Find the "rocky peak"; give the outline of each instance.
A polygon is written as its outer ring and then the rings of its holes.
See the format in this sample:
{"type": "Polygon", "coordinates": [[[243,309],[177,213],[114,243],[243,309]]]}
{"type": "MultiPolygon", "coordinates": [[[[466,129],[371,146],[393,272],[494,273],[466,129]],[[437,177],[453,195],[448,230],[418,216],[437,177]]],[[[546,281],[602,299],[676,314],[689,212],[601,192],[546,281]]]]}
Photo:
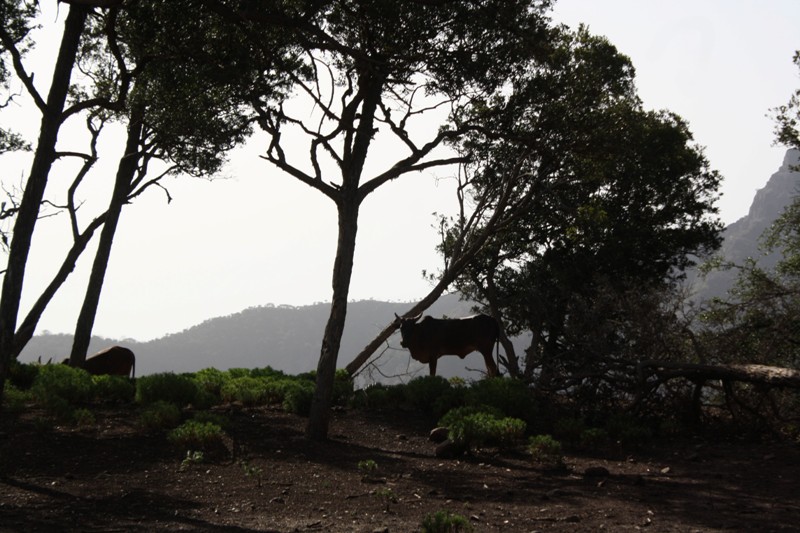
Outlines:
{"type": "MultiPolygon", "coordinates": [[[[777,253],[764,255],[759,248],[761,234],[777,219],[800,192],[800,173],[797,169],[800,164],[800,150],[790,149],[785,155],[781,167],[770,177],[765,186],[757,191],[747,215],[726,227],[723,233],[723,243],[719,253],[728,260],[741,264],[749,257],[756,258],[761,267],[772,268],[780,257],[777,253]]],[[[736,274],[732,271],[711,272],[705,279],[695,279],[694,273],[689,273],[689,279],[693,284],[697,300],[724,296],[734,283],[736,274]]]]}

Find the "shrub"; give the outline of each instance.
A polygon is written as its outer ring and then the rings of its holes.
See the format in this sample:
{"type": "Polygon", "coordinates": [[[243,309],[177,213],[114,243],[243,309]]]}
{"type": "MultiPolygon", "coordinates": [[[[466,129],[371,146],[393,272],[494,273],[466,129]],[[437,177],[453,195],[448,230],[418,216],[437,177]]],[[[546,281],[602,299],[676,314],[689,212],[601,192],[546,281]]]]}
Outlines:
{"type": "Polygon", "coordinates": [[[97,400],[119,402],[132,402],[135,396],[136,387],[130,379],[124,376],[112,375],[97,375],[92,377],[93,387],[93,397],[97,400]]]}
{"type": "Polygon", "coordinates": [[[92,378],[86,371],[66,365],[56,364],[41,366],[31,388],[34,399],[42,405],[46,407],[54,406],[60,403],[56,398],[60,399],[69,404],[74,404],[88,401],[91,395],[93,384],[92,378]]]}
{"type": "Polygon", "coordinates": [[[96,421],[95,415],[88,409],[84,408],[75,409],[72,413],[72,420],[75,425],[83,427],[95,425],[96,421]]]}
{"type": "Polygon", "coordinates": [[[496,377],[485,379],[475,383],[470,389],[468,396],[469,402],[478,405],[487,405],[497,408],[507,416],[521,419],[529,423],[534,421],[538,410],[535,399],[526,384],[519,380],[508,378],[496,377]]]}
{"type": "Polygon", "coordinates": [[[374,409],[381,409],[390,406],[388,388],[382,384],[374,384],[355,392],[353,404],[355,408],[374,409]]]}
{"type": "Polygon", "coordinates": [[[57,395],[51,395],[46,397],[45,397],[41,404],[48,414],[55,418],[58,421],[67,423],[73,421],[73,416],[74,406],[68,401],[62,397],[57,395]]]}
{"type": "Polygon", "coordinates": [[[555,466],[563,465],[562,447],[560,442],[555,439],[550,435],[537,435],[530,438],[528,448],[533,460],[537,462],[555,466]]]}
{"type": "Polygon", "coordinates": [[[344,369],[337,369],[335,375],[332,401],[333,405],[346,406],[352,399],[354,392],[354,386],[353,381],[349,373],[344,369]]]}
{"type": "Polygon", "coordinates": [[[465,407],[452,410],[440,420],[440,425],[447,427],[449,431],[450,439],[455,443],[463,446],[468,449],[485,445],[494,445],[502,447],[507,447],[523,437],[526,426],[524,421],[509,417],[503,417],[498,410],[490,407],[483,408],[475,407],[465,407]]]}
{"type": "Polygon", "coordinates": [[[227,370],[227,373],[230,378],[251,377],[251,370],[244,368],[232,368],[227,370]]]}
{"type": "Polygon", "coordinates": [[[634,416],[627,414],[617,414],[610,417],[606,423],[606,428],[611,438],[618,441],[624,446],[637,446],[645,444],[651,440],[653,435],[653,431],[634,416]]]}
{"type": "Polygon", "coordinates": [[[207,411],[197,411],[192,417],[193,420],[203,423],[209,422],[217,425],[226,430],[230,425],[230,420],[225,416],[220,414],[207,411]]]}
{"type": "Polygon", "coordinates": [[[20,390],[27,390],[31,388],[42,365],[30,363],[21,363],[15,359],[13,359],[10,364],[8,372],[8,381],[20,390]]]}
{"type": "Polygon", "coordinates": [[[556,437],[569,444],[573,445],[578,443],[585,428],[584,421],[580,418],[562,418],[555,422],[553,430],[556,437]]]}
{"type": "Polygon", "coordinates": [[[267,403],[267,383],[264,379],[247,376],[233,378],[225,381],[220,391],[221,399],[226,402],[238,401],[247,406],[263,405],[267,403]]]}
{"type": "Polygon", "coordinates": [[[139,417],[139,422],[141,426],[147,429],[164,429],[174,427],[179,423],[181,416],[181,411],[175,404],[164,401],[156,401],[146,406],[139,417]]]}
{"type": "Polygon", "coordinates": [[[172,403],[179,407],[183,407],[195,403],[198,397],[198,386],[192,377],[185,375],[179,375],[172,373],[160,373],[138,378],[136,385],[136,402],[143,404],[148,404],[157,401],[163,401],[172,403]]]}
{"type": "Polygon", "coordinates": [[[28,390],[21,390],[12,384],[8,382],[5,387],[2,402],[2,407],[6,412],[17,413],[23,411],[26,403],[32,401],[33,399],[32,393],[28,390]]]}
{"type": "Polygon", "coordinates": [[[611,440],[606,430],[601,428],[589,428],[584,430],[583,430],[580,436],[580,446],[587,449],[596,450],[601,449],[609,445],[611,440]]]}
{"type": "Polygon", "coordinates": [[[215,368],[206,368],[196,372],[195,372],[192,378],[195,382],[199,390],[207,393],[218,399],[220,398],[220,391],[224,383],[228,377],[225,373],[215,368]]]}
{"type": "Polygon", "coordinates": [[[189,420],[180,426],[172,430],[168,435],[169,442],[183,451],[189,450],[196,451],[201,451],[205,453],[217,453],[224,448],[224,440],[225,434],[221,427],[215,424],[208,422],[199,422],[195,420],[189,420]]]}
{"type": "Polygon", "coordinates": [[[467,397],[469,392],[468,388],[460,386],[452,386],[447,389],[434,401],[432,409],[433,411],[433,415],[439,418],[454,409],[465,406],[467,402],[467,397]]]}
{"type": "Polygon", "coordinates": [[[313,384],[307,382],[303,382],[298,380],[286,388],[283,403],[283,408],[288,412],[302,416],[307,416],[310,414],[311,406],[313,400],[314,388],[313,384]]]}
{"type": "Polygon", "coordinates": [[[444,378],[440,376],[426,376],[413,379],[406,384],[404,389],[406,402],[414,409],[429,414],[434,414],[433,409],[434,404],[451,386],[449,382],[444,378]]]}
{"type": "Polygon", "coordinates": [[[260,378],[277,379],[281,379],[286,377],[285,373],[267,366],[263,368],[258,368],[250,370],[249,375],[252,377],[260,378]]]}
{"type": "Polygon", "coordinates": [[[474,530],[466,518],[460,515],[452,513],[448,511],[439,511],[432,514],[428,514],[423,520],[421,526],[422,533],[466,533],[474,530]]]}

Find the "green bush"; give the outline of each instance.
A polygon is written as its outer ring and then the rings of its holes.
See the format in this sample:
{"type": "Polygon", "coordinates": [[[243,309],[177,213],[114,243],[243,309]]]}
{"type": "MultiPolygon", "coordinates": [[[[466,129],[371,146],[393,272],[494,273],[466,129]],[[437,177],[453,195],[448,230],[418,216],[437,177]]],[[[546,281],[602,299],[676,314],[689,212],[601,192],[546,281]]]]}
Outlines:
{"type": "Polygon", "coordinates": [[[136,387],[130,379],[124,376],[114,375],[96,375],[92,376],[93,386],[92,394],[94,399],[102,401],[122,402],[125,403],[133,401],[136,391],[136,387]]]}
{"type": "Polygon", "coordinates": [[[407,383],[404,388],[404,392],[406,401],[412,409],[429,414],[435,414],[433,408],[435,402],[451,388],[450,383],[444,378],[440,376],[424,376],[412,380],[407,383]]]}
{"type": "Polygon", "coordinates": [[[560,442],[555,439],[550,435],[537,435],[530,438],[528,448],[533,460],[537,462],[555,466],[563,465],[562,447],[560,442]]]}
{"type": "Polygon", "coordinates": [[[586,449],[597,450],[607,447],[610,443],[610,438],[608,433],[605,429],[599,428],[589,428],[582,431],[580,438],[580,446],[586,449]]]}
{"type": "Polygon", "coordinates": [[[96,420],[95,416],[89,409],[83,408],[77,408],[72,413],[72,420],[75,425],[83,427],[91,426],[95,424],[96,420]]]}
{"type": "Polygon", "coordinates": [[[275,380],[280,379],[287,377],[285,373],[267,366],[262,368],[257,368],[250,370],[249,375],[256,378],[267,378],[271,380],[275,380]]]}
{"type": "Polygon", "coordinates": [[[467,449],[488,445],[503,447],[509,447],[524,436],[526,425],[524,421],[510,417],[503,417],[499,410],[491,407],[473,407],[454,408],[440,420],[440,425],[448,428],[450,439],[455,443],[463,446],[467,449]]]}
{"type": "Polygon", "coordinates": [[[199,422],[195,420],[189,420],[178,427],[170,431],[167,438],[170,443],[180,449],[182,453],[189,450],[215,454],[219,452],[225,448],[224,441],[225,434],[221,427],[215,424],[208,422],[199,422]]]}
{"type": "Polygon", "coordinates": [[[230,378],[251,377],[251,370],[244,368],[230,368],[226,372],[230,378]]]}
{"type": "Polygon", "coordinates": [[[28,390],[21,390],[11,383],[7,383],[5,387],[2,402],[2,409],[7,412],[18,413],[23,411],[26,403],[33,401],[33,394],[28,390]]]}
{"type": "Polygon", "coordinates": [[[136,384],[136,401],[141,404],[148,404],[157,401],[163,401],[172,403],[179,407],[183,407],[196,402],[199,396],[199,390],[197,384],[191,376],[171,373],[158,373],[138,378],[136,384]]]}
{"type": "Polygon", "coordinates": [[[428,514],[423,520],[421,526],[422,533],[467,533],[474,530],[468,520],[463,516],[445,511],[439,511],[432,514],[428,514]]]}
{"type": "Polygon", "coordinates": [[[31,388],[42,365],[30,363],[21,363],[15,359],[13,359],[10,364],[8,372],[8,381],[20,390],[27,390],[31,388]]]}
{"type": "Polygon", "coordinates": [[[562,418],[555,422],[553,430],[555,436],[563,442],[572,445],[576,444],[580,441],[581,436],[585,429],[585,422],[580,418],[562,418]]]}
{"type": "Polygon", "coordinates": [[[61,403],[53,398],[60,399],[71,405],[86,402],[91,398],[93,386],[92,377],[86,371],[61,364],[41,366],[31,388],[35,401],[48,408],[61,403]]]}
{"type": "Polygon", "coordinates": [[[536,402],[531,391],[523,381],[509,378],[496,377],[482,380],[473,384],[469,391],[468,398],[469,402],[476,405],[487,405],[497,408],[507,416],[521,419],[530,424],[534,421],[538,410],[536,402]]]}
{"type": "Polygon", "coordinates": [[[220,396],[220,391],[224,383],[229,377],[227,374],[215,368],[206,368],[196,372],[195,372],[192,378],[197,385],[199,390],[209,394],[219,400],[220,396]]]}
{"type": "Polygon", "coordinates": [[[354,393],[353,406],[360,409],[382,409],[390,406],[388,387],[382,384],[374,384],[359,390],[354,393]]]}
{"type": "Polygon", "coordinates": [[[459,407],[464,407],[467,403],[467,399],[469,391],[467,387],[450,385],[452,386],[446,390],[433,402],[433,415],[438,418],[444,415],[448,412],[459,407]]]}
{"type": "Polygon", "coordinates": [[[653,435],[652,429],[630,414],[615,414],[610,417],[606,423],[606,428],[610,436],[613,440],[618,441],[624,446],[637,446],[644,445],[652,439],[653,435]]]}
{"type": "Polygon", "coordinates": [[[308,382],[298,381],[293,382],[292,386],[286,388],[283,403],[283,408],[288,412],[302,416],[309,416],[313,399],[314,389],[314,385],[308,382]]]}
{"type": "Polygon", "coordinates": [[[192,417],[192,419],[198,422],[204,423],[209,422],[219,426],[224,429],[227,429],[230,425],[230,420],[225,416],[220,414],[207,411],[197,411],[192,417]]]}
{"type": "Polygon", "coordinates": [[[256,378],[248,376],[242,376],[229,379],[224,382],[220,391],[221,399],[226,402],[238,401],[247,406],[265,405],[268,401],[267,388],[267,381],[262,378],[256,378]]]}
{"type": "Polygon", "coordinates": [[[146,429],[164,429],[177,426],[181,418],[181,410],[173,403],[159,400],[149,404],[144,408],[139,417],[139,424],[146,429]]]}
{"type": "Polygon", "coordinates": [[[354,386],[353,381],[349,373],[344,369],[337,369],[335,375],[333,390],[332,405],[346,406],[350,403],[354,393],[354,386]]]}
{"type": "Polygon", "coordinates": [[[70,423],[73,419],[74,405],[64,398],[57,395],[50,395],[43,399],[40,404],[50,416],[52,416],[57,421],[65,423],[70,423]]]}

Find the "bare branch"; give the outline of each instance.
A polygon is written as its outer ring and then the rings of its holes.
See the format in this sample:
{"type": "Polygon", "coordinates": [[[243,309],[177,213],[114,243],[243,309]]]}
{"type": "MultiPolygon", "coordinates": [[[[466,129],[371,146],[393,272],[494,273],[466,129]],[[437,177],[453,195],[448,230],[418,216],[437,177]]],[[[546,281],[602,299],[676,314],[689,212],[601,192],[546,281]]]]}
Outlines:
{"type": "Polygon", "coordinates": [[[5,49],[10,53],[15,72],[20,79],[39,110],[43,113],[48,109],[45,101],[34,85],[34,74],[28,74],[22,62],[22,55],[11,37],[6,30],[4,25],[0,25],[0,41],[5,49]]]}

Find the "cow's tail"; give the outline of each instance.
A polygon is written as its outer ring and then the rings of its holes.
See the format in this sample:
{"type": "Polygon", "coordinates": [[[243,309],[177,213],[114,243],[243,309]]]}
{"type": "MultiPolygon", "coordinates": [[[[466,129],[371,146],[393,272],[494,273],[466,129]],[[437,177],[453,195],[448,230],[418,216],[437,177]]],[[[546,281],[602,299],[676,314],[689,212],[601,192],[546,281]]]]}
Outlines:
{"type": "Polygon", "coordinates": [[[499,345],[499,335],[495,342],[496,344],[496,348],[495,363],[497,367],[498,371],[498,375],[500,371],[500,366],[499,345]]]}
{"type": "Polygon", "coordinates": [[[495,343],[496,345],[496,350],[495,363],[497,368],[498,376],[500,375],[500,355],[499,351],[500,347],[500,325],[499,321],[496,321],[496,328],[497,326],[495,343]]]}
{"type": "Polygon", "coordinates": [[[131,379],[134,379],[135,377],[135,367],[136,363],[135,360],[135,356],[132,361],[131,372],[131,379]]]}

